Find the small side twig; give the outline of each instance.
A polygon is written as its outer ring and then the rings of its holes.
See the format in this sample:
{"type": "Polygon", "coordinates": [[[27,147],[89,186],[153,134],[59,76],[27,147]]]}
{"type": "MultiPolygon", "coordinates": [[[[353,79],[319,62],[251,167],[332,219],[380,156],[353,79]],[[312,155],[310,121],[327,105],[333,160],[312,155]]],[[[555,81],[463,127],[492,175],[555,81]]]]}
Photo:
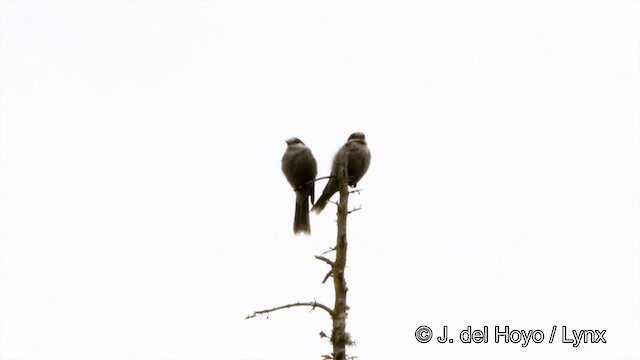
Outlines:
{"type": "Polygon", "coordinates": [[[332,276],[333,273],[333,269],[329,271],[325,276],[322,282],[323,285],[331,275],[332,276]]]}
{"type": "Polygon", "coordinates": [[[336,250],[335,247],[330,247],[332,248],[328,248],[330,249],[322,253],[323,255],[334,251],[336,250]]]}
{"type": "Polygon", "coordinates": [[[323,176],[325,177],[321,177],[313,179],[305,183],[305,185],[307,185],[315,182],[320,180],[329,179],[333,177],[331,176],[323,176]]]}
{"type": "Polygon", "coordinates": [[[304,306],[311,307],[313,311],[316,307],[324,310],[329,313],[329,315],[333,316],[333,310],[327,306],[323,304],[319,303],[315,301],[309,302],[298,302],[264,310],[254,311],[253,314],[248,315],[245,319],[249,319],[254,318],[259,315],[268,314],[275,311],[288,308],[304,306]]]}
{"type": "Polygon", "coordinates": [[[357,211],[362,210],[362,205],[361,205],[357,207],[352,209],[353,210],[348,211],[347,214],[350,214],[357,211]]]}

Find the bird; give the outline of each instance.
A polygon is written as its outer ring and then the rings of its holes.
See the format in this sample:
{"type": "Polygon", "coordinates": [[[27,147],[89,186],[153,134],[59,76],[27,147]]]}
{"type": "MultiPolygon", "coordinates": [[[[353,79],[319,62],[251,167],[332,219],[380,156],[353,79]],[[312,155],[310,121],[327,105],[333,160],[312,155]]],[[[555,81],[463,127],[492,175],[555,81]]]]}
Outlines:
{"type": "Polygon", "coordinates": [[[282,170],[286,178],[296,194],[296,199],[293,229],[294,234],[303,233],[309,235],[311,231],[309,217],[309,199],[313,205],[315,198],[315,180],[317,173],[317,163],[310,149],[298,138],[293,137],[287,140],[287,148],[282,158],[282,170]]]}
{"type": "Polygon", "coordinates": [[[330,178],[324,189],[322,194],[311,210],[319,214],[324,209],[330,198],[334,194],[339,190],[339,185],[338,172],[340,168],[340,162],[346,159],[348,186],[355,187],[365,174],[369,168],[371,157],[370,151],[366,142],[364,133],[360,132],[355,132],[349,136],[348,140],[341,148],[335,156],[333,162],[330,178]]]}

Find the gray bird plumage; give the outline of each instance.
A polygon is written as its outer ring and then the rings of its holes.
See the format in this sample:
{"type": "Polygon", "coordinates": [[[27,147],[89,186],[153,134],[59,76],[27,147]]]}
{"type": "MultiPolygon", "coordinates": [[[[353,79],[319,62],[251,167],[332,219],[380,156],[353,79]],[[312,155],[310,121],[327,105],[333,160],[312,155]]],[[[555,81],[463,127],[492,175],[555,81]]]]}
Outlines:
{"type": "Polygon", "coordinates": [[[299,139],[294,137],[286,140],[288,146],[282,158],[282,170],[289,183],[293,188],[296,194],[296,200],[293,230],[295,234],[303,233],[310,234],[309,209],[309,197],[312,204],[315,198],[314,193],[315,180],[317,173],[317,164],[310,149],[299,139]]]}
{"type": "Polygon", "coordinates": [[[317,213],[321,212],[328,202],[331,196],[339,190],[338,172],[340,165],[340,159],[346,159],[347,163],[347,168],[348,186],[355,187],[360,180],[365,174],[369,168],[371,157],[369,149],[365,140],[365,135],[361,132],[356,132],[351,134],[347,141],[338,152],[335,156],[331,172],[331,176],[322,194],[311,210],[317,213]]]}

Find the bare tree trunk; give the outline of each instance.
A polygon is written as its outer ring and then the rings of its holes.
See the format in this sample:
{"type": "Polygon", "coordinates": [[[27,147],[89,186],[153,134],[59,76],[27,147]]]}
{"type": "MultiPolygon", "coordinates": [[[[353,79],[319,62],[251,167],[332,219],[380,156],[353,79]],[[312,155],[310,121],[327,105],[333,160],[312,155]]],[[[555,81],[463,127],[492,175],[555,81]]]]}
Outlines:
{"type": "Polygon", "coordinates": [[[341,161],[342,166],[339,170],[339,180],[340,198],[338,206],[338,230],[337,234],[336,255],[335,261],[332,268],[332,276],[334,280],[335,296],[335,302],[332,317],[333,323],[331,339],[333,347],[333,360],[346,360],[346,346],[351,344],[350,336],[346,331],[346,324],[347,312],[349,308],[347,304],[347,292],[348,290],[344,274],[346,265],[347,247],[347,231],[348,199],[349,193],[347,185],[346,161],[341,161]]]}
{"type": "MultiPolygon", "coordinates": [[[[298,302],[259,311],[255,311],[246,317],[246,319],[254,318],[259,315],[267,315],[275,311],[296,307],[311,307],[312,310],[319,308],[327,312],[332,317],[332,333],[330,338],[333,349],[332,355],[323,355],[323,359],[343,360],[347,360],[346,347],[353,345],[353,343],[348,332],[346,332],[346,321],[349,308],[347,304],[347,293],[348,289],[346,284],[345,275],[347,248],[347,217],[350,212],[348,210],[348,197],[349,195],[347,173],[347,159],[348,153],[344,153],[345,158],[336,160],[340,163],[338,174],[340,199],[338,205],[338,226],[337,241],[335,249],[336,253],[335,261],[332,261],[322,256],[315,256],[315,258],[324,262],[329,265],[331,269],[324,278],[323,283],[327,280],[329,276],[333,277],[335,294],[335,301],[333,309],[321,303],[316,302],[315,300],[307,302],[298,302]]],[[[321,332],[320,337],[326,337],[325,332],[321,332]]],[[[351,211],[360,210],[358,208],[351,211]]]]}

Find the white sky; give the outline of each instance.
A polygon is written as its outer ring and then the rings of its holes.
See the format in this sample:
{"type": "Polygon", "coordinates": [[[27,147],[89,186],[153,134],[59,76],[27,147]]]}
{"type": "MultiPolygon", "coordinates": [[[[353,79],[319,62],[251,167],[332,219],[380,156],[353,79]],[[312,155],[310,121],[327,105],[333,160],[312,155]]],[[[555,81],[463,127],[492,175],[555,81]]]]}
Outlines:
{"type": "Polygon", "coordinates": [[[313,298],[332,306],[332,285],[320,283],[328,267],[312,258],[335,243],[333,208],[313,218],[310,238],[292,236],[294,195],[279,168],[287,137],[299,136],[314,152],[321,175],[328,175],[333,154],[355,130],[367,134],[373,162],[350,205],[364,208],[349,218],[348,292],[351,309],[347,327],[358,344],[348,352],[363,359],[487,358],[500,359],[640,358],[640,204],[640,3],[636,1],[352,2],[2,1],[0,7],[1,230],[0,235],[0,358],[9,359],[318,359],[331,348],[317,333],[331,331],[330,320],[323,312],[294,309],[272,314],[269,319],[244,320],[251,311],[313,298]],[[453,337],[468,326],[491,328],[489,344],[419,344],[413,334],[419,325],[429,325],[438,333],[447,324],[453,337]],[[547,342],[553,324],[574,329],[606,329],[606,344],[563,344],[559,333],[552,345],[547,342]],[[544,331],[546,338],[542,344],[494,344],[493,326],[544,331]]]}

